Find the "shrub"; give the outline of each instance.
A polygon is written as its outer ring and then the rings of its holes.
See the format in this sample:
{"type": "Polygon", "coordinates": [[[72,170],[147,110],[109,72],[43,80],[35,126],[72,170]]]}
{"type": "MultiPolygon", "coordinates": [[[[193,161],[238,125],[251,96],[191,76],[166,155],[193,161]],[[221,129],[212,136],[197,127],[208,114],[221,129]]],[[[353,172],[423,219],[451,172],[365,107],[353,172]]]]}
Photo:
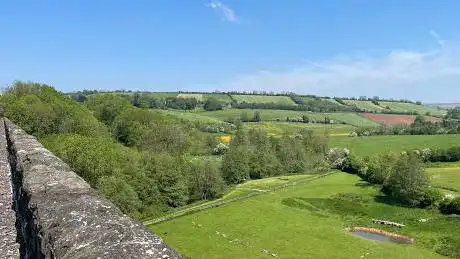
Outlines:
{"type": "Polygon", "coordinates": [[[226,154],[224,153],[228,150],[229,146],[223,143],[219,143],[213,150],[213,154],[217,155],[221,155],[226,154]]]}
{"type": "Polygon", "coordinates": [[[440,207],[441,212],[445,214],[455,214],[460,215],[460,197],[456,197],[450,200],[448,199],[443,202],[440,207]]]}
{"type": "Polygon", "coordinates": [[[423,200],[421,204],[422,207],[439,207],[444,198],[444,194],[439,190],[434,188],[427,188],[426,190],[425,188],[423,200]]]}
{"type": "Polygon", "coordinates": [[[346,162],[349,155],[350,155],[350,151],[346,148],[332,148],[328,151],[327,156],[327,160],[331,165],[334,168],[338,169],[342,169],[346,162]]]}

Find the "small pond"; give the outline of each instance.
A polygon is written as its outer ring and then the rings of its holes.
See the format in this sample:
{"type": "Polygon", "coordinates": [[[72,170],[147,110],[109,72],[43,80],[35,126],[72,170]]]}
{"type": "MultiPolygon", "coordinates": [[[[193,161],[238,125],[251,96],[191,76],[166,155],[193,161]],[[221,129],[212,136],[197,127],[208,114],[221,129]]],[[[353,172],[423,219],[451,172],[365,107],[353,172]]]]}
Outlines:
{"type": "Polygon", "coordinates": [[[407,242],[381,234],[371,233],[363,231],[352,231],[353,234],[369,240],[385,241],[390,242],[401,244],[406,244],[407,242]]]}

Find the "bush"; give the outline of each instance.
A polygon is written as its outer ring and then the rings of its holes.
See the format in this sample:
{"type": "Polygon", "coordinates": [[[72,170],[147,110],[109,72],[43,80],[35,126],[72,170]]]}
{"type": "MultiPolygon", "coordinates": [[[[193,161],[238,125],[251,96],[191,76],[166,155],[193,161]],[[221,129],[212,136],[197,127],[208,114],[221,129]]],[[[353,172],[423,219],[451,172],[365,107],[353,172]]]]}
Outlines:
{"type": "Polygon", "coordinates": [[[226,154],[224,153],[228,150],[229,146],[223,143],[219,143],[213,150],[213,154],[216,155],[221,155],[226,154]]]}
{"type": "Polygon", "coordinates": [[[328,152],[326,157],[328,162],[330,163],[332,168],[338,169],[342,169],[346,162],[350,153],[350,151],[346,148],[331,148],[328,152]]]}
{"type": "Polygon", "coordinates": [[[434,188],[427,188],[426,190],[425,188],[423,200],[421,204],[422,207],[439,207],[444,198],[444,194],[439,190],[434,188]]]}
{"type": "Polygon", "coordinates": [[[443,202],[440,207],[441,212],[445,214],[455,214],[460,215],[460,197],[456,197],[450,200],[448,199],[443,202]]]}

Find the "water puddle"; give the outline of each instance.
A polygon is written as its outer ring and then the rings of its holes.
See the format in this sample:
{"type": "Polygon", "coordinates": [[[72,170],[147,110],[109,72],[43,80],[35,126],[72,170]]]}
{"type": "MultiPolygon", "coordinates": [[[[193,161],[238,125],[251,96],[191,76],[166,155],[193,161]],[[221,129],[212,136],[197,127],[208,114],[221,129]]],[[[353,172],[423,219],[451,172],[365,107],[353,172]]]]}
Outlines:
{"type": "Polygon", "coordinates": [[[353,230],[355,231],[351,231],[351,233],[357,236],[370,240],[379,241],[390,242],[400,244],[410,244],[416,241],[410,238],[394,234],[384,233],[374,233],[369,231],[361,230],[353,230]]]}

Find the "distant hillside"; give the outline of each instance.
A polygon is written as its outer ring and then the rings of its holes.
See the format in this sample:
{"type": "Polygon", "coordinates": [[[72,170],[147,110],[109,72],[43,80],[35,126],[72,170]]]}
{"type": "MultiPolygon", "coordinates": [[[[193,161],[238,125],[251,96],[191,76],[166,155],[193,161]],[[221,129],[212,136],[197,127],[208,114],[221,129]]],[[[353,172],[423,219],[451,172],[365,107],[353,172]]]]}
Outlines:
{"type": "Polygon", "coordinates": [[[458,107],[460,107],[460,103],[428,103],[424,105],[429,107],[433,107],[437,108],[438,107],[444,109],[448,109],[458,107]]]}
{"type": "MultiPolygon", "coordinates": [[[[215,102],[211,106],[218,110],[225,108],[278,110],[308,111],[324,113],[345,112],[361,113],[366,112],[388,114],[423,115],[428,116],[442,117],[447,113],[446,108],[451,108],[458,104],[435,104],[425,105],[418,101],[404,100],[382,99],[378,97],[369,98],[365,97],[354,98],[326,97],[322,97],[311,95],[297,95],[293,93],[270,93],[220,92],[208,93],[210,92],[144,92],[122,91],[114,91],[109,93],[120,95],[131,101],[134,106],[158,109],[180,109],[193,110],[199,108],[206,108],[209,101],[215,102]]],[[[77,101],[83,102],[87,96],[97,94],[103,92],[85,90],[85,91],[67,94],[77,101]]]]}

